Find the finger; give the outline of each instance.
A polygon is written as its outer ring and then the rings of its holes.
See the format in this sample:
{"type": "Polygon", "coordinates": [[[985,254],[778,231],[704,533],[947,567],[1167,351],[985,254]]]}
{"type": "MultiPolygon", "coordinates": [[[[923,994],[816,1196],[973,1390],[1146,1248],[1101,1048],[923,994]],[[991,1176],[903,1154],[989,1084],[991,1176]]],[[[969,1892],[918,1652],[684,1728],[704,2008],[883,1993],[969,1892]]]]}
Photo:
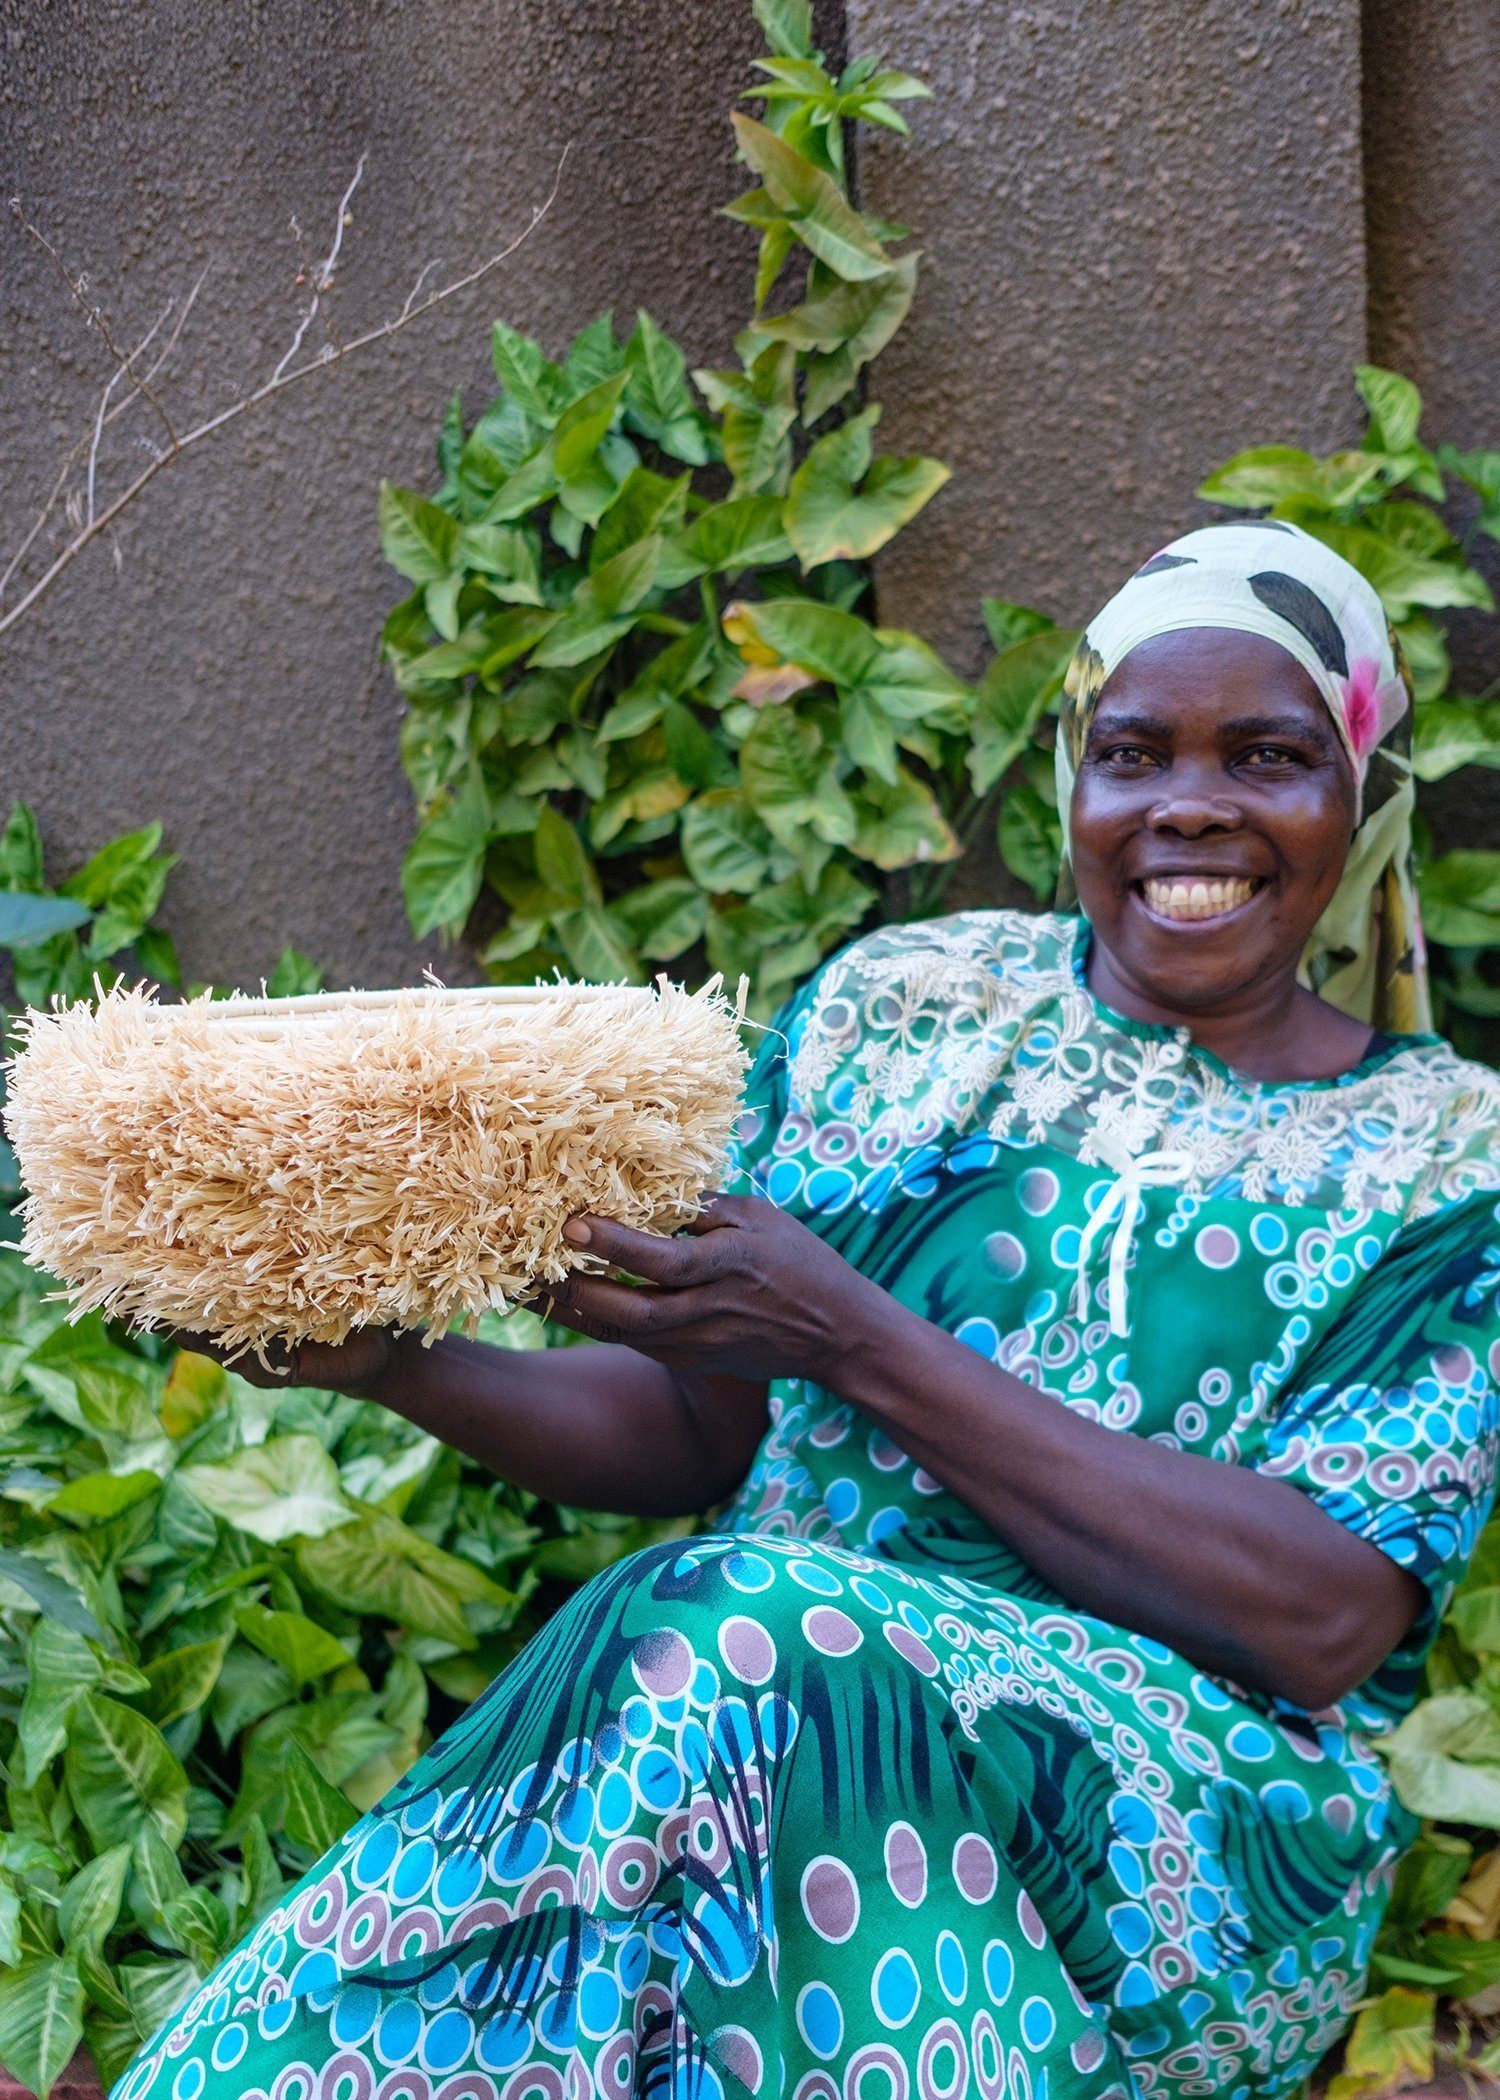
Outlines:
{"type": "Polygon", "coordinates": [[[569,1307],[571,1316],[598,1339],[643,1346],[672,1337],[681,1343],[693,1328],[722,1316],[723,1308],[715,1290],[696,1288],[674,1291],[623,1285],[602,1277],[580,1277],[569,1307]]]}
{"type": "Polygon", "coordinates": [[[702,1200],[703,1206],[698,1215],[688,1221],[684,1229],[689,1235],[700,1236],[726,1228],[739,1228],[745,1225],[758,1200],[722,1191],[706,1192],[702,1200]]]}
{"type": "Polygon", "coordinates": [[[703,1252],[684,1240],[635,1230],[610,1220],[589,1216],[572,1219],[563,1230],[570,1244],[586,1249],[588,1254],[649,1282],[673,1288],[701,1280],[708,1271],[703,1252]]]}

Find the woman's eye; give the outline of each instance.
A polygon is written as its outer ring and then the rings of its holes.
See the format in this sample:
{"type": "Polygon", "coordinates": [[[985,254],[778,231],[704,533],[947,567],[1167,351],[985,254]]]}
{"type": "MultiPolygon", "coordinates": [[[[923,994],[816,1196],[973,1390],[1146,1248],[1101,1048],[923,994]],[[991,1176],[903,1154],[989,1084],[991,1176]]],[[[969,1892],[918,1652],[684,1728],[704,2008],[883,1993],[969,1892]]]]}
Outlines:
{"type": "Polygon", "coordinates": [[[1104,749],[1100,754],[1100,761],[1107,764],[1134,767],[1152,763],[1154,755],[1143,747],[1126,745],[1118,745],[1104,749]]]}
{"type": "Polygon", "coordinates": [[[1247,762],[1260,766],[1285,766],[1299,763],[1301,755],[1288,747],[1272,745],[1262,745],[1251,748],[1245,755],[1247,762]]]}

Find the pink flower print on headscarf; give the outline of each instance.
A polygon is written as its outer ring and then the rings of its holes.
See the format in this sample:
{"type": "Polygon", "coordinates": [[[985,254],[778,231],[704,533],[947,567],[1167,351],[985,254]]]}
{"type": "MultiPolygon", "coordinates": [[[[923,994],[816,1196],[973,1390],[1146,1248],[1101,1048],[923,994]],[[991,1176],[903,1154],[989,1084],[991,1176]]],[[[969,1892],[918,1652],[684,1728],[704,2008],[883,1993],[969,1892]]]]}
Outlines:
{"type": "Polygon", "coordinates": [[[1351,748],[1362,770],[1367,759],[1380,740],[1381,728],[1379,697],[1381,667],[1373,658],[1357,656],[1352,663],[1349,675],[1342,683],[1342,697],[1344,724],[1351,748]]]}

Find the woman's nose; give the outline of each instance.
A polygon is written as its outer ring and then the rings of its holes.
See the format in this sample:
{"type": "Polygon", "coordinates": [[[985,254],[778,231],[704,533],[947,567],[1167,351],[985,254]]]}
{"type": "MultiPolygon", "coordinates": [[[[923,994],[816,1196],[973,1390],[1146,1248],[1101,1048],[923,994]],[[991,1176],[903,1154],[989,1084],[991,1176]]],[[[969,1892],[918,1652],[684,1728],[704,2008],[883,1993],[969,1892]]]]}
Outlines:
{"type": "Polygon", "coordinates": [[[1159,799],[1148,812],[1148,822],[1153,830],[1194,838],[1211,831],[1238,829],[1241,821],[1239,809],[1232,801],[1220,796],[1180,792],[1159,799]]]}

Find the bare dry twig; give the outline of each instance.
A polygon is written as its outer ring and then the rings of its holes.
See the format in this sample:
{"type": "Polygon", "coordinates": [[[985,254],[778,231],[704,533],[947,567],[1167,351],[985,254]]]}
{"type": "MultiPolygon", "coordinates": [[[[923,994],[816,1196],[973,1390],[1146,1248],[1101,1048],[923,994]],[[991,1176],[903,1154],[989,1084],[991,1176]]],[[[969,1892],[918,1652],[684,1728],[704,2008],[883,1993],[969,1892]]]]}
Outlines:
{"type": "Polygon", "coordinates": [[[179,434],[150,385],[173,350],[207,273],[202,274],[184,301],[166,346],[144,373],[135,366],[172,312],[173,301],[128,355],[119,348],[98,310],[86,298],[86,281],[71,274],[50,242],[26,219],[18,199],[11,199],[12,214],[52,257],[116,364],[89,426],[66,457],[54,487],[0,578],[1,594],[65,494],[69,476],[80,457],[87,453],[86,488],[75,532],[24,595],[0,615],[0,636],[16,625],[94,539],[103,534],[156,476],[184,453],[297,382],[330,369],[362,349],[391,338],[436,307],[478,284],[518,250],[549,212],[558,195],[570,148],[564,145],[547,196],[533,208],[528,224],[515,238],[471,270],[418,300],[417,294],[435,264],[425,264],[398,314],[344,343],[333,338],[316,353],[296,362],[297,354],[330,289],[340,253],[348,206],[366,166],[363,156],[341,201],[331,251],[311,274],[313,293],[288,349],[267,380],[179,434]],[[121,492],[100,510],[94,505],[98,449],[103,430],[139,398],[152,404],[170,437],[121,492]],[[113,398],[121,379],[128,380],[133,391],[122,401],[113,398]]]}

